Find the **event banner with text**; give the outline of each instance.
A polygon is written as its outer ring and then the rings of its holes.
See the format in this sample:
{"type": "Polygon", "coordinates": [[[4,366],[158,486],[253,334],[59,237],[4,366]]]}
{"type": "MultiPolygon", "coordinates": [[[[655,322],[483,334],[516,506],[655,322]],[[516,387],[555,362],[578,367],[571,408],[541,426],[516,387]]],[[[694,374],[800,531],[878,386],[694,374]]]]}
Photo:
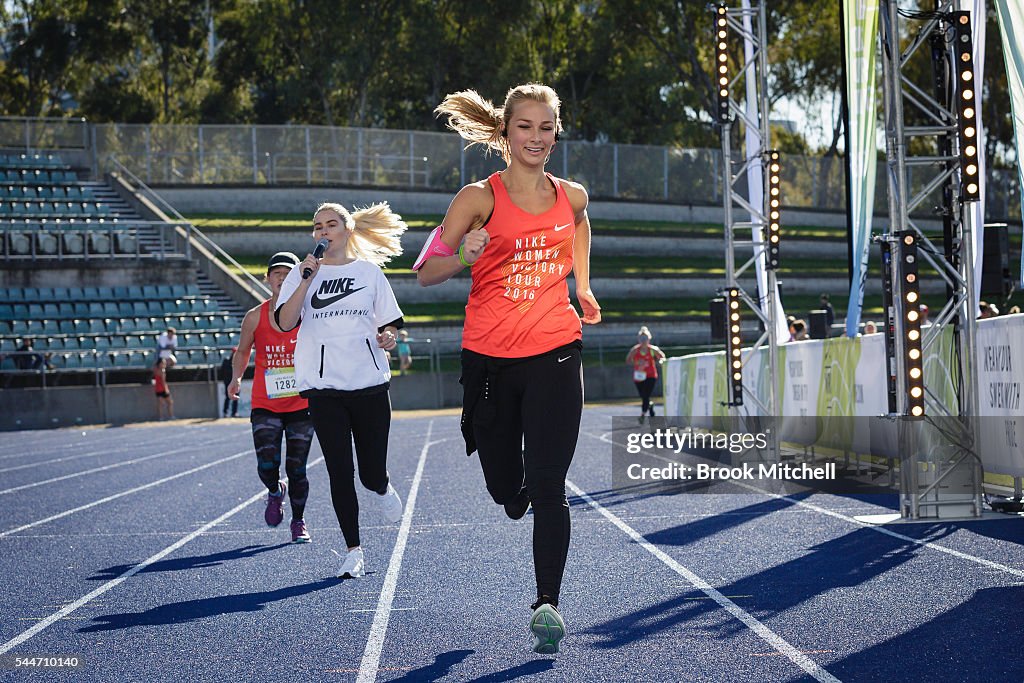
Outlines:
{"type": "MultiPolygon", "coordinates": [[[[779,371],[774,379],[782,415],[791,418],[812,418],[813,429],[795,432],[783,436],[810,445],[822,433],[846,435],[847,441],[838,445],[857,452],[885,455],[895,452],[895,445],[874,442],[855,430],[848,417],[872,418],[887,413],[886,358],[882,333],[861,337],[802,341],[779,346],[779,371]]],[[[1024,446],[1014,435],[1024,435],[1024,418],[1021,406],[1021,389],[1024,384],[1024,315],[1011,315],[978,321],[977,358],[980,413],[977,423],[987,425],[977,430],[977,452],[987,472],[1024,477],[1024,446]]],[[[667,416],[683,416],[700,428],[720,427],[728,417],[726,375],[723,351],[669,359],[664,370],[664,391],[667,416]]],[[[960,396],[951,331],[947,328],[927,350],[925,360],[925,388],[956,415],[960,396]]],[[[768,393],[767,350],[755,352],[744,350],[743,381],[746,389],[766,403],[768,393]]],[[[739,411],[744,416],[757,417],[756,401],[748,400],[739,411]]]]}

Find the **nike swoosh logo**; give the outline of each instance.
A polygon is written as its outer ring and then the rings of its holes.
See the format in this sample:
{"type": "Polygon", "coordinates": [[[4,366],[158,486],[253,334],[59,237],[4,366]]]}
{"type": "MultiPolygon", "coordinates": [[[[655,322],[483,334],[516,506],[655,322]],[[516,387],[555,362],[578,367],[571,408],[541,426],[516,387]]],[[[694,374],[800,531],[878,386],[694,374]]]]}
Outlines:
{"type": "Polygon", "coordinates": [[[338,301],[365,288],[365,286],[338,294],[333,296],[325,298],[320,298],[315,292],[311,299],[311,306],[315,309],[320,309],[329,306],[338,301]]]}
{"type": "Polygon", "coordinates": [[[297,338],[293,339],[291,339],[290,342],[292,344],[296,344],[297,342],[297,338]]]}
{"type": "Polygon", "coordinates": [[[557,362],[560,363],[570,359],[571,357],[570,355],[569,357],[561,358],[559,358],[557,362]]]}
{"type": "Polygon", "coordinates": [[[569,223],[571,224],[557,225],[557,223],[554,227],[554,231],[560,231],[567,228],[571,226],[573,224],[569,223]]]}

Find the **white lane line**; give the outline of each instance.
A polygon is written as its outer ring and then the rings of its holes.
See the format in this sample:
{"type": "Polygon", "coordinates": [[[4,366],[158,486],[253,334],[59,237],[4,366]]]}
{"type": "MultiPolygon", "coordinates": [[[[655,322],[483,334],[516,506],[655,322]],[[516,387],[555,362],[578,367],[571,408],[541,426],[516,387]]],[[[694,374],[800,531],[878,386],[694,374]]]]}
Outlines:
{"type": "MultiPolygon", "coordinates": [[[[1018,569],[999,563],[972,555],[930,542],[918,539],[898,533],[884,527],[863,522],[854,518],[804,501],[761,489],[745,482],[736,481],[731,483],[757,493],[788,502],[797,506],[850,523],[859,527],[871,530],[897,539],[940,552],[990,568],[1020,577],[1024,577],[1024,570],[1018,569]]],[[[599,437],[587,432],[587,435],[604,442],[625,447],[625,444],[614,442],[604,434],[599,437]]],[[[675,462],[668,458],[648,451],[642,451],[645,455],[667,462],[675,462]]]]}
{"type": "Polygon", "coordinates": [[[70,515],[140,491],[148,489],[161,484],[202,470],[252,453],[251,448],[220,459],[155,481],[138,487],[133,488],[51,516],[14,528],[0,532],[0,538],[8,536],[70,515]]]}
{"type": "Polygon", "coordinates": [[[409,534],[418,491],[423,473],[427,454],[431,446],[442,441],[431,442],[433,419],[428,424],[425,442],[422,449],[415,474],[409,491],[397,539],[388,567],[367,642],[360,665],[356,683],[371,683],[376,680],[383,646],[402,561],[409,534]]]}
{"type": "MultiPolygon", "coordinates": [[[[88,439],[88,443],[76,441],[73,435],[69,438],[67,434],[56,435],[44,443],[38,443],[34,440],[28,441],[23,437],[6,444],[0,444],[0,450],[5,451],[0,456],[0,461],[18,458],[23,459],[29,456],[23,450],[29,446],[34,453],[64,449],[73,449],[89,447],[101,448],[98,454],[114,452],[119,452],[122,447],[136,445],[139,440],[139,431],[128,432],[122,426],[117,434],[108,434],[106,429],[91,430],[89,434],[95,433],[103,435],[88,439]]],[[[181,435],[169,431],[151,437],[150,441],[165,441],[175,442],[180,441],[181,435]]],[[[213,430],[220,425],[211,424],[198,426],[184,425],[176,428],[182,430],[202,431],[213,430]]],[[[74,431],[73,427],[66,431],[74,431]]]]}
{"type": "Polygon", "coordinates": [[[639,533],[601,505],[568,479],[566,483],[571,490],[638,544],[657,558],[745,625],[777,651],[785,656],[815,679],[824,683],[839,683],[839,680],[780,636],[718,591],[704,580],[648,541],[639,533]]]}
{"type": "Polygon", "coordinates": [[[133,459],[120,461],[106,465],[45,480],[38,481],[14,487],[8,489],[0,490],[0,495],[3,495],[44,485],[59,482],[78,477],[101,472],[166,456],[175,453],[192,450],[196,450],[194,446],[188,446],[179,448],[133,459]]]}
{"type": "MultiPolygon", "coordinates": [[[[105,455],[121,455],[120,451],[116,451],[109,449],[105,449],[96,452],[84,453],[42,461],[29,463],[5,468],[0,468],[0,473],[4,473],[23,469],[34,468],[45,465],[53,464],[72,460],[90,457],[97,457],[105,455]]],[[[205,445],[214,445],[217,443],[223,443],[237,440],[233,438],[218,442],[214,442],[205,445]]],[[[184,448],[178,448],[162,453],[167,454],[182,450],[187,450],[184,448]]],[[[180,442],[180,436],[172,440],[175,442],[180,442]]],[[[148,443],[149,448],[157,444],[148,443]]],[[[138,444],[136,440],[133,444],[138,444]]]]}
{"type": "MultiPolygon", "coordinates": [[[[201,535],[209,529],[226,520],[266,495],[266,488],[259,492],[222,515],[187,535],[155,554],[58,611],[43,619],[30,628],[0,646],[0,654],[4,654],[33,637],[54,623],[68,616],[93,600],[109,591],[149,566],[157,562],[201,535]]],[[[323,458],[321,457],[306,467],[308,469],[322,462],[323,458]]]]}

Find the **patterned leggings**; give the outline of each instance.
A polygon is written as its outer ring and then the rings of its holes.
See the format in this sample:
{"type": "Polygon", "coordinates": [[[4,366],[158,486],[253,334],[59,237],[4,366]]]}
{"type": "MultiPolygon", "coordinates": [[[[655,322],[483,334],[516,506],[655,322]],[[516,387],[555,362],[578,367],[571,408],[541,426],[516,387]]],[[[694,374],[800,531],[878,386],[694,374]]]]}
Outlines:
{"type": "Polygon", "coordinates": [[[302,519],[308,495],[309,483],[306,474],[308,456],[314,432],[313,424],[307,409],[286,413],[277,413],[261,408],[252,409],[250,418],[257,459],[259,477],[269,491],[277,491],[280,475],[282,434],[286,436],[287,450],[285,466],[289,486],[288,490],[293,519],[302,519]]]}

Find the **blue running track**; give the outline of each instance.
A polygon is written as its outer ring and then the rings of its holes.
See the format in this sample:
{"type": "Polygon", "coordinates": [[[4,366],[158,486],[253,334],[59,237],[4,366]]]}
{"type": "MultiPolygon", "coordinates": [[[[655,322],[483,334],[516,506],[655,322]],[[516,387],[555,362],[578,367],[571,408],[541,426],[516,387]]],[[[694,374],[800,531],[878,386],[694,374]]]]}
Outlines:
{"type": "Polygon", "coordinates": [[[885,500],[822,495],[783,498],[760,494],[690,495],[664,488],[611,486],[611,418],[633,408],[588,406],[570,479],[573,537],[560,607],[569,630],[558,656],[538,656],[529,651],[528,607],[533,598],[532,515],[513,523],[487,497],[477,460],[465,457],[456,414],[399,415],[393,424],[390,463],[393,481],[408,506],[401,524],[387,524],[364,490],[361,520],[369,575],[353,581],[334,578],[344,544],[330,504],[327,477],[318,446],[310,454],[309,545],[290,545],[287,521],[275,530],[263,524],[263,493],[247,421],[176,422],[133,427],[0,433],[0,569],[5,587],[0,654],[81,657],[75,671],[0,670],[0,680],[175,681],[723,681],[1024,681],[1024,520],[867,527],[852,517],[890,511],[885,500]]]}

